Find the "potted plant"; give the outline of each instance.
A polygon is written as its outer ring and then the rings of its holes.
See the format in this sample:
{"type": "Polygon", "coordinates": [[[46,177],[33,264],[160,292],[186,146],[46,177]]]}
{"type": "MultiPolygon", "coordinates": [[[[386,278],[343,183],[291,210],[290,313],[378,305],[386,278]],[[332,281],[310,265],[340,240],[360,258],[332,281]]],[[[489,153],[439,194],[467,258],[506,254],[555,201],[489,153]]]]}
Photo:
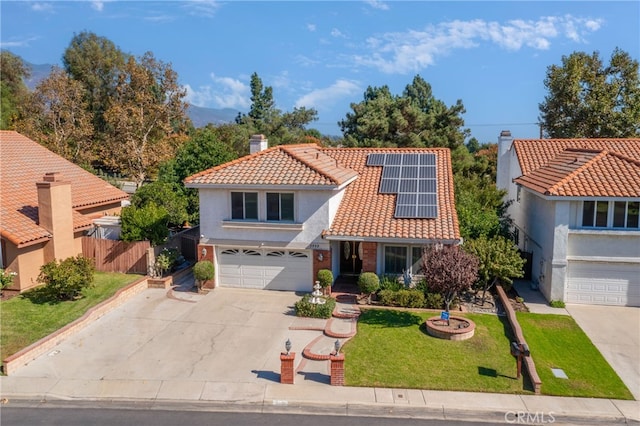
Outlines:
{"type": "Polygon", "coordinates": [[[201,260],[196,263],[193,268],[193,275],[196,281],[197,288],[199,292],[203,289],[202,288],[206,281],[214,279],[215,274],[215,270],[214,266],[212,262],[207,260],[201,260]]]}
{"type": "Polygon", "coordinates": [[[319,281],[320,285],[323,290],[323,295],[327,296],[331,296],[331,287],[333,283],[334,279],[332,272],[328,269],[320,269],[317,274],[317,280],[319,281]]]}

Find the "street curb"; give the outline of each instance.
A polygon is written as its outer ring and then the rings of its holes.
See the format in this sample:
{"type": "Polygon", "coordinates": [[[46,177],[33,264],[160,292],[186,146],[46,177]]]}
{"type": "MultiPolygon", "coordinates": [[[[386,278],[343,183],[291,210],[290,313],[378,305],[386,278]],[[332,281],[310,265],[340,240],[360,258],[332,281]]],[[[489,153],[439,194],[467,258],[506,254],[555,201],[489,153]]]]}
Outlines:
{"type": "MultiPolygon", "coordinates": [[[[432,407],[370,403],[329,402],[317,403],[309,403],[304,401],[265,400],[252,402],[185,400],[97,398],[88,399],[49,396],[12,397],[4,395],[3,407],[36,408],[48,407],[65,408],[137,409],[142,410],[176,411],[227,412],[273,414],[294,414],[355,417],[395,418],[452,421],[469,421],[492,424],[540,424],[541,417],[537,417],[537,422],[526,421],[526,412],[518,413],[511,411],[453,409],[442,407],[432,407]]],[[[582,426],[607,424],[640,425],[640,421],[620,416],[593,416],[553,414],[553,421],[548,412],[543,423],[582,426]]]]}

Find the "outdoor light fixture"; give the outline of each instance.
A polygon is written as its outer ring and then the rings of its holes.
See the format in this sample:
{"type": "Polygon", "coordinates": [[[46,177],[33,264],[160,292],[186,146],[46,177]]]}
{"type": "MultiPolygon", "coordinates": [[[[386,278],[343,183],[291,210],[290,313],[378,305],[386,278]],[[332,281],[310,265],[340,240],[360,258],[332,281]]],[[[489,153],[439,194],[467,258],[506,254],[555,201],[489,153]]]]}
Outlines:
{"type": "Polygon", "coordinates": [[[323,253],[318,253],[317,258],[318,261],[322,262],[324,259],[323,253]]]}
{"type": "Polygon", "coordinates": [[[289,355],[289,353],[292,347],[292,343],[291,343],[290,339],[287,339],[287,341],[285,343],[286,354],[289,355]]]}
{"type": "Polygon", "coordinates": [[[203,247],[201,251],[202,258],[203,257],[205,257],[207,253],[207,249],[203,247]]]}
{"type": "Polygon", "coordinates": [[[338,355],[340,348],[340,341],[337,339],[334,344],[335,350],[335,354],[338,355]]]}

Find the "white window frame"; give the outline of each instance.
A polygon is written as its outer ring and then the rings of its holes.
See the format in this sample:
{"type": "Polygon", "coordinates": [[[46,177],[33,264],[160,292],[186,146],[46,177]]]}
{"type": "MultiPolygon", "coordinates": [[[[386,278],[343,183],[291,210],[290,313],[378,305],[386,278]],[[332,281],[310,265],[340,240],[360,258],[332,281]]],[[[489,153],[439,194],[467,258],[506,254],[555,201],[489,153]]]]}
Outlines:
{"type": "Polygon", "coordinates": [[[230,216],[231,220],[236,221],[258,221],[260,216],[259,206],[260,204],[260,197],[258,192],[248,191],[230,191],[229,197],[230,203],[230,216]],[[246,195],[248,194],[255,194],[256,198],[256,218],[247,218],[247,208],[246,195]],[[242,194],[242,198],[243,218],[234,218],[233,215],[234,206],[233,203],[233,194],[242,194]]]}
{"type": "Polygon", "coordinates": [[[580,217],[580,227],[587,229],[605,229],[628,230],[635,230],[640,229],[640,222],[638,227],[628,227],[628,221],[629,203],[638,203],[639,201],[631,200],[633,201],[599,200],[586,200],[581,202],[580,217]],[[624,226],[614,226],[615,203],[625,203],[625,209],[624,226]],[[598,203],[607,203],[607,222],[605,226],[598,226],[596,225],[598,210],[598,203]],[[591,219],[591,224],[584,224],[585,216],[585,203],[590,202],[596,203],[594,205],[593,217],[591,219]]]}
{"type": "Polygon", "coordinates": [[[264,196],[265,214],[265,220],[269,222],[280,222],[291,223],[295,222],[296,218],[296,198],[295,193],[291,192],[270,191],[266,191],[264,196]],[[292,204],[291,208],[292,212],[292,219],[282,219],[282,195],[291,195],[292,199],[292,204]],[[278,195],[278,219],[268,218],[269,210],[269,195],[278,195]]]}

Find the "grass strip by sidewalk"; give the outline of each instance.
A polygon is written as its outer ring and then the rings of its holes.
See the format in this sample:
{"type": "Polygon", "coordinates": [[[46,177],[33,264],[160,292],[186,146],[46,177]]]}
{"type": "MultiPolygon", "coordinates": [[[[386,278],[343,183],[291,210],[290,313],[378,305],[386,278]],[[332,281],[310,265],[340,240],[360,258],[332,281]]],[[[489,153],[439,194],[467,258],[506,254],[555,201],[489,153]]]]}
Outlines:
{"type": "Polygon", "coordinates": [[[524,387],[522,378],[516,379],[516,360],[510,353],[511,332],[506,320],[494,315],[480,314],[463,314],[476,323],[475,336],[466,341],[450,341],[431,337],[425,331],[424,320],[436,314],[432,313],[377,309],[370,309],[363,312],[358,321],[358,330],[356,336],[346,343],[343,349],[346,357],[345,376],[346,385],[352,386],[404,388],[504,393],[533,393],[530,384],[524,387]]]}
{"type": "Polygon", "coordinates": [[[114,295],[117,290],[138,279],[139,275],[115,273],[95,272],[94,287],[82,290],[83,298],[73,301],[52,302],[44,298],[38,297],[38,289],[26,293],[0,303],[0,361],[44,337],[52,333],[82,316],[87,310],[114,295]]]}
{"type": "Polygon", "coordinates": [[[542,392],[547,395],[604,398],[631,400],[633,396],[617,374],[572,317],[563,315],[535,314],[531,313],[517,312],[516,314],[531,352],[538,373],[542,381],[542,392]],[[568,379],[556,378],[551,368],[560,368],[566,373],[568,379]]]}

